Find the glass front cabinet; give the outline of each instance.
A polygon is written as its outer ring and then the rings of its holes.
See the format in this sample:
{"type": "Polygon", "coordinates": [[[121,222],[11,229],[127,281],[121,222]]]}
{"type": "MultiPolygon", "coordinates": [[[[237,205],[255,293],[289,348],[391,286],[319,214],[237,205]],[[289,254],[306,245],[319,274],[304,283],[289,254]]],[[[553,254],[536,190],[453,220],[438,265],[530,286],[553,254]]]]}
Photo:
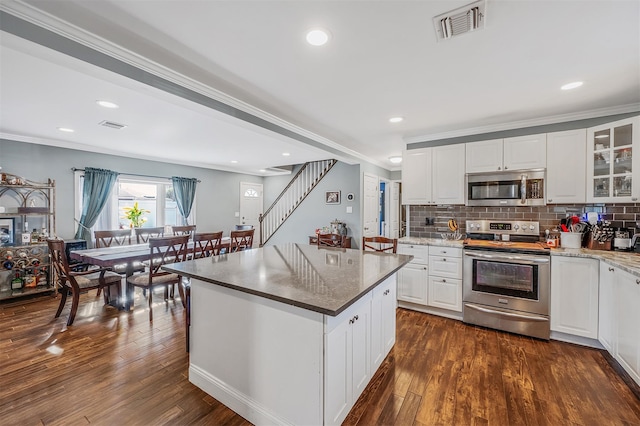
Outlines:
{"type": "Polygon", "coordinates": [[[587,202],[601,203],[612,202],[637,202],[640,198],[640,138],[638,134],[640,130],[640,116],[637,116],[587,129],[588,152],[587,159],[587,202]]]}

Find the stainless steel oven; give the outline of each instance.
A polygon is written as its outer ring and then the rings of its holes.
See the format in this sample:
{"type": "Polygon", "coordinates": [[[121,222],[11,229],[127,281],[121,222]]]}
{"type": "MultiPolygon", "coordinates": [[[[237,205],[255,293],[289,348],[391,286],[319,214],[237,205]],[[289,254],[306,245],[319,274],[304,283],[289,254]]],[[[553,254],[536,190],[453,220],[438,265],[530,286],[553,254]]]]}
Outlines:
{"type": "MultiPolygon", "coordinates": [[[[518,235],[513,235],[509,241],[468,240],[464,247],[463,268],[463,318],[464,322],[549,340],[550,332],[550,252],[537,242],[512,241],[518,235]]],[[[500,222],[500,228],[513,228],[516,226],[507,226],[508,222],[500,222]]]]}

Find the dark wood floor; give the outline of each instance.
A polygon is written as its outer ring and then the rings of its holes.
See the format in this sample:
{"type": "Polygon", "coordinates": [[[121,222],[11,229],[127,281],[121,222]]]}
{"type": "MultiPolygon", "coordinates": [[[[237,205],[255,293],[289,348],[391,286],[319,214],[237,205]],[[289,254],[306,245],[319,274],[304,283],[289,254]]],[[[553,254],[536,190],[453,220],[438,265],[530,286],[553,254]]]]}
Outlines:
{"type": "MultiPolygon", "coordinates": [[[[155,303],[153,324],[149,323],[143,300],[138,300],[136,309],[128,314],[103,305],[92,294],[83,295],[74,326],[65,327],[68,306],[60,319],[52,319],[58,300],[46,297],[32,303],[0,303],[0,425],[80,425],[84,424],[153,425],[185,425],[190,424],[241,425],[247,422],[191,384],[187,378],[188,355],[184,349],[184,315],[180,301],[155,303]]],[[[470,326],[452,320],[399,309],[397,344],[345,421],[349,425],[474,425],[478,424],[503,425],[640,425],[640,401],[606,361],[601,351],[558,342],[546,342],[470,326]]]]}

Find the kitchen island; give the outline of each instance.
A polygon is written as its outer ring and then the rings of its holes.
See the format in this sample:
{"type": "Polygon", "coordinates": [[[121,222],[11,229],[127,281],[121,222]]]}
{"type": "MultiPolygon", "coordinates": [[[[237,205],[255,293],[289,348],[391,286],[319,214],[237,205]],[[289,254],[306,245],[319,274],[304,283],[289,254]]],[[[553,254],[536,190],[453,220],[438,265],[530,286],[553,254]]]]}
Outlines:
{"type": "Polygon", "coordinates": [[[301,425],[340,424],[344,419],[395,342],[396,272],[411,260],[413,256],[384,254],[346,249],[321,248],[307,245],[285,244],[179,263],[164,268],[191,279],[191,332],[189,380],[254,424],[292,424],[301,425]]]}

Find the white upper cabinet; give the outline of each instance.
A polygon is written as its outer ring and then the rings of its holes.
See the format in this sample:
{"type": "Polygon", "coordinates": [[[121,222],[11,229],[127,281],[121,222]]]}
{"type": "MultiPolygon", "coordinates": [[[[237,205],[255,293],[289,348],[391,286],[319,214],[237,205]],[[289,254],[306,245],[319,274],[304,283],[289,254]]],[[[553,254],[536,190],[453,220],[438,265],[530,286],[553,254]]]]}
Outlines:
{"type": "Polygon", "coordinates": [[[465,144],[452,145],[442,146],[433,148],[432,164],[432,188],[433,202],[436,204],[464,204],[465,158],[465,144]]]}
{"type": "Polygon", "coordinates": [[[504,138],[503,157],[504,170],[512,170],[537,169],[546,167],[547,153],[546,155],[547,143],[546,134],[537,134],[518,137],[504,138]]]}
{"type": "Polygon", "coordinates": [[[493,172],[516,170],[545,168],[547,159],[546,148],[546,134],[532,135],[467,143],[466,146],[466,173],[493,172]]]}
{"type": "Polygon", "coordinates": [[[587,149],[586,128],[547,134],[547,173],[546,177],[547,191],[547,203],[586,203],[586,153],[587,149]]]}
{"type": "Polygon", "coordinates": [[[638,116],[587,129],[587,202],[603,203],[608,202],[636,202],[640,197],[640,157],[637,153],[640,141],[638,134],[640,127],[640,116],[638,116]]]}
{"type": "Polygon", "coordinates": [[[403,154],[402,177],[402,203],[413,205],[452,204],[464,204],[465,148],[463,144],[436,147],[411,150],[405,150],[403,154]]]}
{"type": "Polygon", "coordinates": [[[467,143],[466,145],[466,173],[472,173],[485,172],[502,171],[503,165],[503,139],[496,139],[486,141],[467,143]]]}
{"type": "Polygon", "coordinates": [[[432,148],[422,148],[424,149],[407,150],[403,151],[402,174],[402,204],[419,205],[428,204],[431,200],[432,196],[431,189],[431,176],[432,148]]]}

